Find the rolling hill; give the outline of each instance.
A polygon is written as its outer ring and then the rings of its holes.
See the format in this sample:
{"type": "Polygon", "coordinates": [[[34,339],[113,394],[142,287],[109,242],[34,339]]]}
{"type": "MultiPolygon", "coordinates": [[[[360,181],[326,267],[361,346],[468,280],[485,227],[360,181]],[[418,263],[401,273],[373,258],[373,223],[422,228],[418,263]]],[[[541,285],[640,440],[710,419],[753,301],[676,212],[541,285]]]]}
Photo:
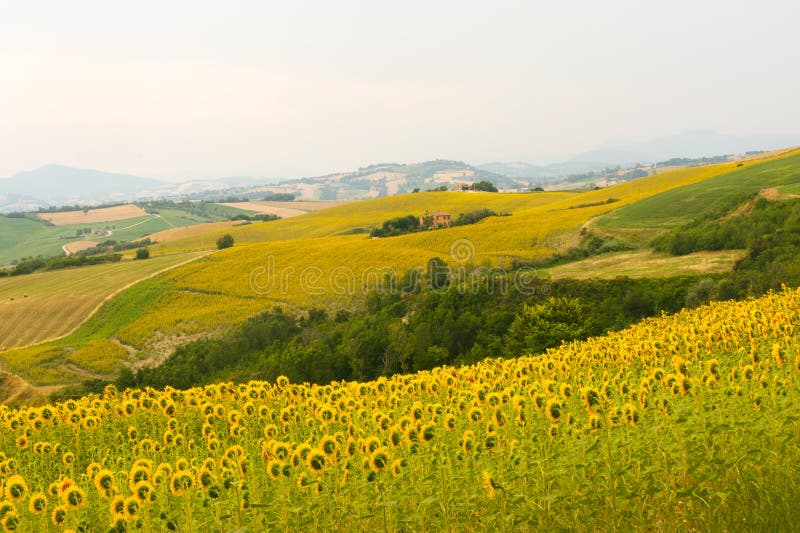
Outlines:
{"type": "MultiPolygon", "coordinates": [[[[74,334],[56,342],[0,354],[0,361],[21,361],[45,358],[57,360],[93,341],[113,339],[138,353],[137,358],[155,361],[169,354],[177,345],[206,334],[219,333],[271,306],[280,305],[292,310],[324,305],[334,309],[353,309],[361,304],[364,288],[375,286],[376,280],[389,273],[399,277],[412,268],[424,268],[428,260],[437,256],[455,265],[471,268],[482,265],[512,266],[547,257],[577,244],[581,228],[595,217],[634,205],[655,195],[727,175],[736,176],[758,171],[764,163],[751,162],[741,167],[734,163],[682,169],[595,191],[516,194],[470,193],[420,193],[358,202],[318,211],[286,220],[221,229],[214,232],[180,238],[152,248],[154,254],[207,250],[221,233],[230,233],[236,241],[235,247],[172,270],[141,283],[116,296],[74,334]],[[477,224],[373,240],[362,234],[388,218],[438,209],[458,213],[486,207],[511,216],[490,217],[477,224]]],[[[765,164],[792,167],[799,157],[794,155],[765,164]]],[[[28,377],[25,366],[15,362],[14,367],[28,377]]],[[[56,372],[47,378],[51,384],[59,381],[56,372]]]]}
{"type": "MultiPolygon", "coordinates": [[[[338,529],[345,511],[353,529],[559,529],[679,530],[789,530],[798,520],[798,420],[800,367],[799,290],[791,287],[756,298],[720,302],[637,321],[635,325],[576,342],[553,342],[540,349],[536,335],[568,326],[582,327],[618,310],[584,306],[570,295],[520,300],[464,288],[458,279],[441,292],[432,275],[422,296],[407,292],[394,299],[370,292],[364,313],[324,313],[356,303],[374,279],[347,275],[383,265],[397,273],[437,256],[467,270],[559,257],[596,238],[643,243],[687,224],[762,224],[767,217],[789,222],[788,239],[800,233],[800,151],[752,161],[682,169],[595,191],[521,194],[421,193],[357,202],[282,220],[182,236],[154,248],[154,259],[47,273],[0,281],[0,299],[19,307],[9,312],[26,327],[44,328],[64,321],[62,307],[77,325],[87,296],[109,300],[65,339],[0,353],[2,368],[20,376],[0,373],[0,402],[31,403],[75,380],[94,383],[96,394],[32,407],[0,406],[0,468],[5,473],[0,523],[12,531],[49,520],[59,527],[139,526],[145,529],[338,529]],[[412,352],[429,331],[446,330],[455,340],[467,338],[460,326],[484,319],[479,335],[511,319],[505,346],[490,343],[492,357],[456,367],[436,364],[448,351],[423,344],[426,370],[409,373],[406,367],[374,380],[331,379],[300,384],[282,374],[270,382],[247,380],[261,369],[247,366],[281,339],[295,345],[291,355],[312,368],[336,363],[322,334],[326,331],[353,355],[375,358],[374,348],[387,336],[412,352]],[[389,218],[430,209],[464,212],[486,207],[509,212],[469,225],[370,240],[363,233],[389,218]],[[145,376],[189,364],[193,374],[181,389],[101,387],[124,367],[159,362],[175,345],[202,337],[211,339],[182,350],[145,376]],[[173,265],[223,232],[235,234],[237,245],[179,267],[173,265]],[[285,294],[263,291],[271,275],[291,281],[285,294]],[[109,299],[110,286],[137,276],[148,277],[109,299]],[[504,300],[514,311],[482,315],[476,310],[504,300]],[[244,323],[239,335],[214,337],[232,325],[244,323]],[[274,305],[309,311],[296,319],[274,305]],[[586,323],[552,313],[583,313],[586,323]],[[206,385],[188,388],[198,374],[206,385]],[[453,305],[467,308],[456,317],[453,305]]],[[[564,283],[588,302],[602,302],[606,291],[618,291],[619,312],[637,316],[637,287],[648,286],[663,296],[698,279],[651,280],[710,260],[736,261],[738,250],[664,258],[641,247],[551,266],[547,272],[595,280],[564,283]],[[597,281],[621,273],[652,279],[597,281]]],[[[767,256],[781,251],[783,228],[771,236],[779,248],[763,248],[767,256]]],[[[275,369],[296,370],[295,361],[282,361],[275,369]]]]}

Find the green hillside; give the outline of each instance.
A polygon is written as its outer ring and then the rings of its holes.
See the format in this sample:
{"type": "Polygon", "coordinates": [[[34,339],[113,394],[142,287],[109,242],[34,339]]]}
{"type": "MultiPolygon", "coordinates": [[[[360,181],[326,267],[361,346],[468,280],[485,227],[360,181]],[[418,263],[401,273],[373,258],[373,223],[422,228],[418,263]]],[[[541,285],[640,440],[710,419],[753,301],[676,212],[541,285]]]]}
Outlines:
{"type": "Polygon", "coordinates": [[[24,218],[0,216],[0,266],[10,264],[25,257],[38,256],[56,256],[63,253],[62,247],[72,242],[86,240],[98,242],[113,240],[120,242],[132,241],[160,231],[229,219],[233,216],[250,213],[244,210],[217,204],[202,204],[202,209],[194,206],[183,208],[179,205],[150,211],[156,214],[111,222],[97,222],[85,224],[54,226],[36,218],[34,214],[26,214],[24,218]],[[89,229],[90,233],[78,235],[78,232],[89,229]]]}
{"type": "Polygon", "coordinates": [[[698,183],[667,191],[620,208],[593,221],[592,226],[600,230],[630,239],[633,244],[641,245],[658,233],[666,229],[684,224],[703,217],[724,215],[750,199],[764,189],[775,188],[782,194],[794,193],[800,189],[800,153],[762,163],[746,162],[740,169],[698,183]]]}

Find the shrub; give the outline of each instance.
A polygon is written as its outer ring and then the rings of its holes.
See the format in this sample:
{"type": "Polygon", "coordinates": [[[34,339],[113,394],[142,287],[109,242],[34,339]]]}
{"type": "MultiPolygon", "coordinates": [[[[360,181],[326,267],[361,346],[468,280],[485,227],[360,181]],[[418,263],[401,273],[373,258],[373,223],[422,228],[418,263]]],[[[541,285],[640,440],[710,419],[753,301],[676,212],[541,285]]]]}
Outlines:
{"type": "Polygon", "coordinates": [[[140,248],[136,250],[136,252],[135,256],[137,260],[141,260],[148,259],[150,256],[150,252],[149,248],[145,247],[144,248],[140,248]]]}
{"type": "Polygon", "coordinates": [[[217,248],[220,250],[232,247],[234,244],[234,238],[230,234],[226,234],[222,236],[217,240],[217,248]]]}

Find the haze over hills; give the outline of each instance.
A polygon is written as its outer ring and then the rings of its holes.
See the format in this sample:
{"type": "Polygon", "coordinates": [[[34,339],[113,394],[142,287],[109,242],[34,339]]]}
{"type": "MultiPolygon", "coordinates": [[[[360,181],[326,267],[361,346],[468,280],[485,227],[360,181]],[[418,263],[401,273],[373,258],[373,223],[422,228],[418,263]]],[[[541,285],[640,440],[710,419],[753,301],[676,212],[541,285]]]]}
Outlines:
{"type": "Polygon", "coordinates": [[[741,154],[752,151],[758,151],[800,145],[800,136],[784,135],[762,135],[740,136],[727,135],[708,130],[690,130],[649,140],[640,141],[620,140],[610,141],[599,147],[581,153],[565,161],[546,165],[538,165],[520,161],[514,162],[494,162],[477,165],[479,168],[517,178],[545,180],[604,169],[617,166],[630,167],[640,164],[654,163],[676,158],[696,158],[732,154],[741,154]]]}
{"type": "Polygon", "coordinates": [[[47,165],[31,171],[21,172],[8,179],[0,179],[0,212],[30,211],[51,206],[82,204],[87,205],[110,202],[122,202],[155,198],[219,199],[229,196],[252,199],[263,197],[271,192],[289,193],[300,199],[310,200],[371,198],[409,192],[416,188],[451,187],[454,183],[490,180],[498,186],[511,188],[523,186],[527,183],[479,169],[459,161],[436,160],[410,164],[380,164],[363,167],[355,171],[281,181],[277,184],[270,178],[247,177],[227,177],[210,180],[192,180],[175,183],[128,175],[88,169],[79,169],[61,165],[47,165]]]}
{"type": "Polygon", "coordinates": [[[109,172],[92,169],[83,169],[62,165],[50,164],[32,170],[20,172],[9,178],[0,180],[0,212],[33,211],[51,206],[71,205],[75,204],[88,205],[104,203],[123,202],[151,198],[178,197],[267,183],[270,179],[247,177],[226,177],[210,180],[189,180],[176,183],[126,174],[109,172]]]}
{"type": "Polygon", "coordinates": [[[304,200],[355,199],[371,198],[442,187],[449,188],[460,183],[489,180],[502,189],[524,189],[533,185],[552,185],[568,177],[615,167],[631,168],[677,158],[693,158],[745,153],[800,144],[800,137],[783,135],[733,136],[705,130],[694,130],[644,141],[614,141],[561,162],[543,165],[520,161],[511,162],[501,161],[477,165],[442,159],[409,164],[383,163],[364,166],[354,171],[344,171],[320,176],[289,179],[279,181],[273,178],[242,176],[172,182],[125,174],[51,164],[18,173],[8,179],[0,179],[0,212],[31,211],[52,206],[80,204],[85,205],[159,198],[219,199],[226,195],[253,199],[272,193],[287,193],[304,200]]]}

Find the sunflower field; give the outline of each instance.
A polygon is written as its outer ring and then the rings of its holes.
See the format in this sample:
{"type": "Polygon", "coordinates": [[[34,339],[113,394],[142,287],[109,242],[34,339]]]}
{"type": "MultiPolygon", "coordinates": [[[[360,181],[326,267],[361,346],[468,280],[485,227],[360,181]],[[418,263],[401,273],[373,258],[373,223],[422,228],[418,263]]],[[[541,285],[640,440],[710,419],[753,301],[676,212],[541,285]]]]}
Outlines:
{"type": "Polygon", "coordinates": [[[800,521],[800,450],[796,436],[800,435],[800,290],[786,290],[754,300],[721,303],[650,320],[618,333],[564,345],[541,356],[486,360],[476,365],[382,378],[372,382],[339,382],[319,387],[287,381],[219,384],[188,390],[117,390],[109,386],[102,395],[24,409],[0,408],[0,525],[6,531],[259,531],[275,529],[324,531],[501,530],[651,530],[664,531],[789,530],[800,521]]]}

